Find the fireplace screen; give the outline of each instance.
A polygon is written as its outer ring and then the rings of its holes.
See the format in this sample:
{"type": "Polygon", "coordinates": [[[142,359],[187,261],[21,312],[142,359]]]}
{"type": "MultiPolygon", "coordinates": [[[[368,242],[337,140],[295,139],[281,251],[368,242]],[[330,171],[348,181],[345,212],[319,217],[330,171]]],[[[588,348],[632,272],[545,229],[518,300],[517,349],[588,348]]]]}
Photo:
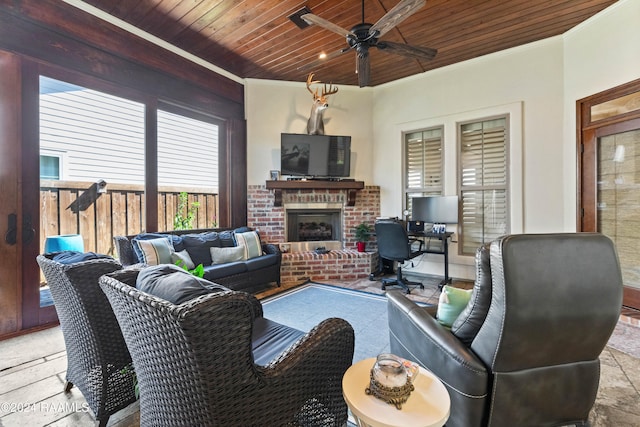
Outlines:
{"type": "Polygon", "coordinates": [[[337,241],[341,240],[341,210],[316,210],[287,210],[287,241],[292,242],[319,241],[337,241]]]}

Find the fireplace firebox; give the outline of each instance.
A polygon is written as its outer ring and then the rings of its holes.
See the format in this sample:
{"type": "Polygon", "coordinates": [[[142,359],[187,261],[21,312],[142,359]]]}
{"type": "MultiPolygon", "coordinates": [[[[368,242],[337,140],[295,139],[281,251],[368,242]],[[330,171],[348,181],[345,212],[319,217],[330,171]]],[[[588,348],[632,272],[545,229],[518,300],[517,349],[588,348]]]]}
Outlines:
{"type": "Polygon", "coordinates": [[[312,242],[335,241],[342,241],[342,235],[341,219],[342,215],[341,209],[289,209],[287,212],[287,241],[292,242],[312,242]]]}

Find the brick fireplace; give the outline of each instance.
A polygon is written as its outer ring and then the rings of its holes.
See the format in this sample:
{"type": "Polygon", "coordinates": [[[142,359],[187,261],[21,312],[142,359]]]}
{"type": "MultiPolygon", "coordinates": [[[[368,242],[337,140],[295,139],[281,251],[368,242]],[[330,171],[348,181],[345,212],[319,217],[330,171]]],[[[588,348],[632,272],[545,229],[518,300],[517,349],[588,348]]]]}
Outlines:
{"type": "MultiPolygon", "coordinates": [[[[377,256],[373,240],[368,243],[367,253],[357,253],[354,227],[362,222],[373,225],[376,218],[380,216],[380,190],[378,186],[366,186],[355,193],[355,201],[349,190],[330,188],[300,189],[290,188],[277,195],[263,185],[253,185],[248,187],[248,226],[258,230],[263,242],[276,244],[289,243],[293,250],[283,254],[282,271],[283,282],[310,280],[353,280],[366,277],[377,267],[377,256]],[[310,241],[298,247],[287,240],[291,226],[291,215],[287,220],[287,213],[297,213],[308,210],[322,212],[339,213],[338,224],[333,223],[330,228],[339,230],[339,235],[327,241],[310,241]],[[313,249],[319,246],[327,247],[331,251],[326,254],[316,254],[313,249]]],[[[326,227],[314,231],[320,234],[326,231],[326,227]]],[[[301,221],[318,224],[321,220],[311,221],[301,221]]],[[[296,227],[301,226],[296,222],[296,227]]]]}

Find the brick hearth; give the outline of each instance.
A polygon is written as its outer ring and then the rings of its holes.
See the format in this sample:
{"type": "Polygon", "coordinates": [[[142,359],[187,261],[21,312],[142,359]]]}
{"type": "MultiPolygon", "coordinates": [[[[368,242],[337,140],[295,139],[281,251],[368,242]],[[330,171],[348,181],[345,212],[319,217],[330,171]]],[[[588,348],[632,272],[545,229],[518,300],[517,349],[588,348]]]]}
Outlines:
{"type": "Polygon", "coordinates": [[[281,273],[283,282],[311,280],[340,280],[349,281],[367,277],[377,266],[377,254],[374,240],[367,243],[367,253],[357,253],[354,227],[364,221],[373,227],[376,218],[380,216],[380,188],[376,186],[367,186],[357,192],[354,206],[347,206],[347,191],[338,189],[286,190],[283,194],[283,206],[274,206],[274,193],[263,185],[254,185],[248,187],[248,226],[258,230],[264,243],[280,244],[285,242],[285,211],[287,204],[314,203],[338,203],[342,205],[343,221],[342,232],[343,250],[333,250],[326,254],[317,254],[313,252],[295,252],[283,254],[281,273]]]}

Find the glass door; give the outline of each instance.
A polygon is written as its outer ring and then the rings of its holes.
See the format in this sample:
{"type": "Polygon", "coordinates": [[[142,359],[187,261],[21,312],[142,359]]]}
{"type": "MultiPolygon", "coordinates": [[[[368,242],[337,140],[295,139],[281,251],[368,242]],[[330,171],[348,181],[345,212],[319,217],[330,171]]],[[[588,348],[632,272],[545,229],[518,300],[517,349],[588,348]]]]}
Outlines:
{"type": "Polygon", "coordinates": [[[624,286],[640,291],[640,259],[637,255],[640,251],[640,129],[608,134],[596,138],[597,162],[596,231],[603,233],[614,241],[617,249],[622,271],[624,286]]]}
{"type": "Polygon", "coordinates": [[[577,231],[599,232],[611,238],[615,243],[620,261],[624,284],[623,301],[624,306],[640,310],[640,260],[637,255],[640,251],[640,170],[640,79],[604,91],[577,101],[578,157],[578,206],[577,231]]]}

